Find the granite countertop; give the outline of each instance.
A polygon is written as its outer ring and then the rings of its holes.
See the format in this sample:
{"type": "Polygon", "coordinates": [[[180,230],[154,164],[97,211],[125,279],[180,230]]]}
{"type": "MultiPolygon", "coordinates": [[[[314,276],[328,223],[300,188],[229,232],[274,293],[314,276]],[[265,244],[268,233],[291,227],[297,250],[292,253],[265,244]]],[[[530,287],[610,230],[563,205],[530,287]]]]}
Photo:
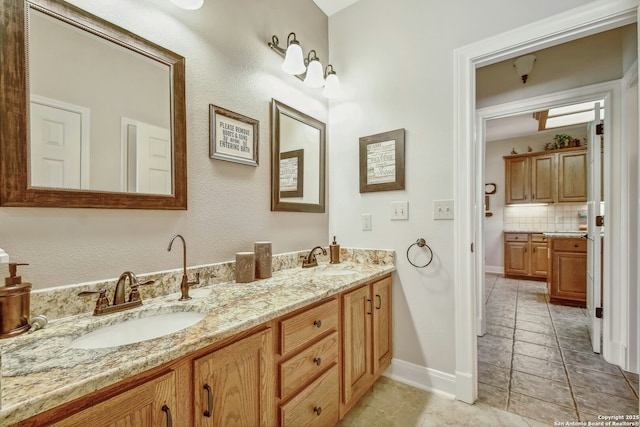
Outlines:
{"type": "Polygon", "coordinates": [[[44,329],[1,341],[2,349],[0,426],[11,424],[75,399],[91,392],[176,359],[258,325],[376,278],[386,275],[396,269],[394,265],[349,263],[335,265],[321,265],[310,269],[293,268],[275,272],[271,278],[243,284],[225,282],[191,290],[191,301],[178,302],[179,293],[143,300],[143,306],[122,312],[99,316],[88,313],[51,321],[44,329]],[[195,311],[208,313],[203,320],[191,327],[159,338],[124,346],[90,350],[68,348],[71,341],[99,327],[130,319],[176,311],[195,311]],[[353,269],[353,274],[335,275],[321,274],[326,269],[353,269]]]}
{"type": "Polygon", "coordinates": [[[511,233],[534,234],[543,234],[548,237],[556,237],[554,238],[563,237],[569,238],[576,237],[581,237],[586,236],[587,232],[586,230],[572,231],[539,231],[517,230],[503,230],[503,233],[511,233]]]}

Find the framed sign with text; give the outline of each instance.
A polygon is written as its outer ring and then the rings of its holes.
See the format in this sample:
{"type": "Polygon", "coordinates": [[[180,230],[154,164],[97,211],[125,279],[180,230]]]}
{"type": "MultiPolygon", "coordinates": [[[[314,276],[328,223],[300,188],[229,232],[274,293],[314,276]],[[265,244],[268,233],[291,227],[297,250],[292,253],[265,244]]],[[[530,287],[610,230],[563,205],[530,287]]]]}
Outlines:
{"type": "Polygon", "coordinates": [[[304,151],[303,149],[280,153],[280,175],[279,179],[280,185],[280,198],[291,197],[303,197],[304,195],[303,191],[304,185],[303,181],[304,173],[304,151]]]}
{"type": "Polygon", "coordinates": [[[258,166],[258,121],[214,105],[210,104],[210,157],[214,159],[224,160],[254,166],[258,166]]]}
{"type": "Polygon", "coordinates": [[[360,193],[380,191],[399,190],[404,189],[405,183],[404,159],[405,149],[405,129],[396,130],[360,138],[359,156],[360,172],[360,193]]]}

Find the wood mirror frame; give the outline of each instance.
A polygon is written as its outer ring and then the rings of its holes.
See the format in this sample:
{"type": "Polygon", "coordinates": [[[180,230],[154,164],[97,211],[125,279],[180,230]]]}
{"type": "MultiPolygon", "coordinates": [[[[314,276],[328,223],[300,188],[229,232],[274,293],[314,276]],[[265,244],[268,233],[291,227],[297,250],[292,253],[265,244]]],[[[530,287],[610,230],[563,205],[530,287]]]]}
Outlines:
{"type": "MultiPolygon", "coordinates": [[[[325,213],[325,189],[326,125],[322,122],[274,99],[273,98],[271,113],[271,153],[272,169],[271,186],[272,194],[271,211],[277,211],[320,213],[325,213]],[[318,180],[319,185],[318,192],[318,199],[317,203],[294,202],[285,201],[286,198],[281,197],[280,184],[280,158],[281,160],[280,119],[281,115],[287,116],[305,125],[318,130],[319,139],[318,144],[318,169],[319,173],[318,180]]],[[[311,169],[308,165],[303,164],[304,170],[311,169]]],[[[304,156],[305,162],[309,156],[304,156]]]]}
{"type": "Polygon", "coordinates": [[[31,207],[107,208],[134,209],[187,209],[186,146],[185,65],[184,58],[70,4],[53,0],[0,0],[0,41],[0,62],[2,66],[0,70],[0,154],[0,206],[31,207]],[[27,60],[27,13],[31,7],[92,33],[107,41],[114,43],[168,66],[170,71],[171,89],[171,119],[173,154],[173,191],[171,195],[37,188],[29,187],[29,121],[29,102],[27,60]]]}

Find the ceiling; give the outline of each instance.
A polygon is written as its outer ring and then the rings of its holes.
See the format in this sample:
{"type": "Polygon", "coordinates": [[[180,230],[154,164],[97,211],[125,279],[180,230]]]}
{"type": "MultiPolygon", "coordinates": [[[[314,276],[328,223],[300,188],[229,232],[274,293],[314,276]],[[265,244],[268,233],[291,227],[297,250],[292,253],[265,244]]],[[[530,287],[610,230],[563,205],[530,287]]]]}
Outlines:
{"type": "Polygon", "coordinates": [[[320,9],[328,16],[330,16],[347,7],[355,3],[360,0],[313,0],[320,9]]]}

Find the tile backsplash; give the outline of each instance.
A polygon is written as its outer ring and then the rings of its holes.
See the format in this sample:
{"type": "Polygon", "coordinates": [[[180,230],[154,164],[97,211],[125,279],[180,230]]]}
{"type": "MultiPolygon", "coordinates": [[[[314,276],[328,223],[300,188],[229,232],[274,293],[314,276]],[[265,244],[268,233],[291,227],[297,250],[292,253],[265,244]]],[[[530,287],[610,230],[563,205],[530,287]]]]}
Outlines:
{"type": "Polygon", "coordinates": [[[586,203],[561,203],[563,204],[541,205],[517,205],[505,206],[503,219],[504,223],[504,230],[509,231],[577,231],[581,223],[579,217],[585,214],[587,207],[586,203]]]}

